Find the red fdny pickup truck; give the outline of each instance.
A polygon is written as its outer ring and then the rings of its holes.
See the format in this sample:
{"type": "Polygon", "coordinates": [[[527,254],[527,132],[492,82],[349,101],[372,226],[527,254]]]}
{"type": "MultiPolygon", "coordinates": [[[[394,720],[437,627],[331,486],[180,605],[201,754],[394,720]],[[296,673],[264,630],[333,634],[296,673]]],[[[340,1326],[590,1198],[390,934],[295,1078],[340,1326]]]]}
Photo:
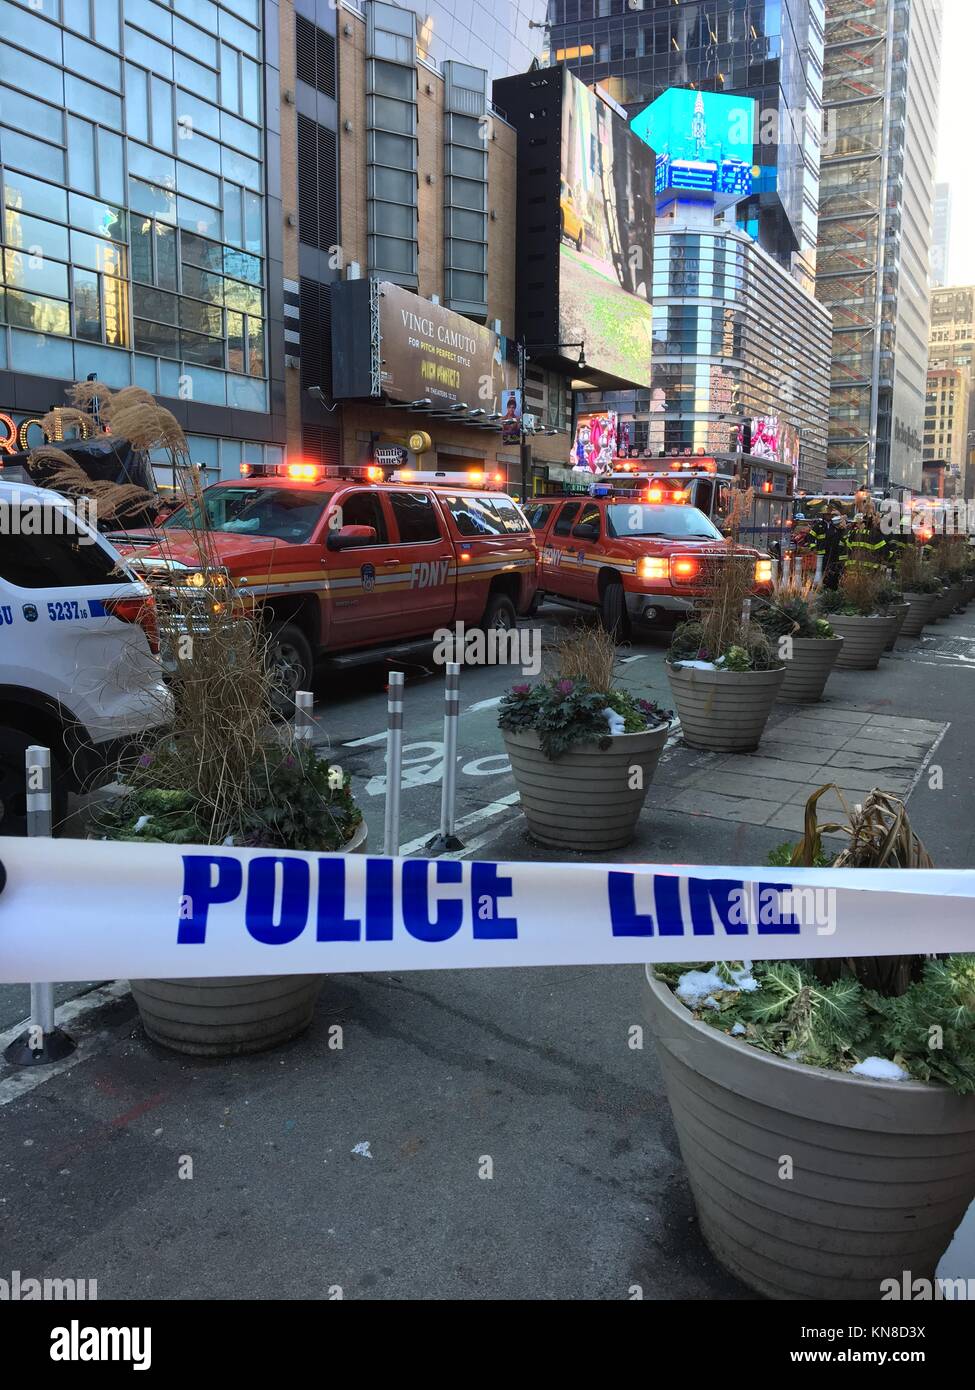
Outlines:
{"type": "Polygon", "coordinates": [[[715,569],[731,552],[754,558],[756,592],[772,585],[772,563],[767,553],[743,545],[730,548],[720,532],[697,508],[678,503],[659,503],[613,495],[588,497],[538,498],[525,508],[540,547],[538,599],[599,610],[604,628],[615,635],[625,635],[632,622],[661,626],[684,618],[706,597],[715,569]]]}
{"type": "Polygon", "coordinates": [[[172,585],[198,590],[203,603],[215,579],[262,613],[271,634],[270,658],[283,698],[310,687],[315,663],[325,657],[347,665],[406,650],[440,629],[462,622],[469,627],[509,628],[531,608],[535,594],[537,558],[533,534],[519,506],[506,494],[470,486],[372,483],[327,476],[313,465],[291,464],[243,479],[215,484],[202,493],[206,517],[189,517],[186,505],[172,513],[156,531],[130,532],[116,544],[158,594],[162,631],[166,635],[165,588],[172,585]],[[200,572],[199,550],[189,526],[205,525],[214,558],[209,575],[200,572]]]}

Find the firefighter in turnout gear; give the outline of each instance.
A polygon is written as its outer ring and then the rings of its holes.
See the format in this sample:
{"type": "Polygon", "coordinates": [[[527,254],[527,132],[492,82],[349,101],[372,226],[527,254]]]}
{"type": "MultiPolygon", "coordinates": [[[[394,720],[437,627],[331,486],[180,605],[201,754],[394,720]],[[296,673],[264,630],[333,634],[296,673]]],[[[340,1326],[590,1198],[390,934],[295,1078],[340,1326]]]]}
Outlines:
{"type": "Polygon", "coordinates": [[[875,513],[857,514],[849,539],[849,560],[871,569],[880,569],[888,564],[888,551],[887,538],[884,534],[875,513]]]}
{"type": "Polygon", "coordinates": [[[814,556],[822,558],[823,586],[828,589],[834,589],[838,587],[842,566],[848,555],[848,544],[845,519],[831,509],[813,523],[804,542],[814,556]]]}

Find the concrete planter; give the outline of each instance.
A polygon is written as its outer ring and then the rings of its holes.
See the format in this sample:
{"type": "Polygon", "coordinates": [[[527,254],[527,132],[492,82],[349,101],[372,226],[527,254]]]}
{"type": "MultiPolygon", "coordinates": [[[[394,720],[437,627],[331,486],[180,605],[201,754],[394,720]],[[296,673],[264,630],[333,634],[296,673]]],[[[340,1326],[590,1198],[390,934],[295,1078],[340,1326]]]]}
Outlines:
{"type": "Polygon", "coordinates": [[[545,757],[536,732],[501,730],[530,833],[539,843],[552,848],[595,852],[622,847],[632,841],[646,795],[671,727],[666,724],[661,729],[629,734],[607,735],[604,747],[595,743],[577,745],[557,760],[545,757]],[[634,779],[633,768],[640,767],[642,778],[634,779]],[[641,781],[638,787],[629,786],[633,780],[641,781]]]}
{"type": "Polygon", "coordinates": [[[869,616],[830,614],[829,621],[835,632],[846,639],[836,663],[838,669],[871,670],[878,666],[881,656],[894,629],[894,619],[886,616],[869,616]]]}
{"type": "MultiPolygon", "coordinates": [[[[316,975],[130,980],[130,985],[145,1031],[153,1040],[182,1053],[199,1056],[229,1056],[260,1051],[286,1041],[303,1031],[310,1023],[325,976],[316,975]]],[[[368,833],[365,819],[346,845],[345,853],[365,853],[368,833]]]]}
{"type": "Polygon", "coordinates": [[[904,596],[909,605],[907,615],[901,627],[901,636],[915,638],[920,636],[925,625],[930,619],[936,595],[932,593],[906,593],[904,596]]]}
{"type": "Polygon", "coordinates": [[[827,638],[792,638],[792,657],[785,663],[785,678],[777,696],[780,700],[801,703],[812,703],[821,700],[827,679],[836,661],[844,642],[843,637],[827,638]]]}
{"type": "Polygon", "coordinates": [[[751,751],[758,746],[774,702],[786,678],[785,667],[772,670],[739,672],[676,667],[668,662],[667,670],[685,742],[690,747],[715,751],[751,751]]]}
{"type": "Polygon", "coordinates": [[[940,595],[936,595],[932,615],[933,620],[941,620],[950,616],[961,601],[962,589],[960,585],[950,585],[943,589],[940,595]]]}
{"type": "Polygon", "coordinates": [[[880,1082],[800,1064],[766,1053],[695,1020],[668,987],[655,979],[648,965],[647,1007],[682,1153],[705,1240],[716,1258],[754,1291],[777,1300],[880,1300],[884,1279],[934,1278],[936,1266],[975,1194],[975,1097],[956,1095],[943,1087],[910,1081],[880,1082]],[[790,1181],[779,1176],[783,1154],[792,1158],[790,1181]]]}
{"type": "Polygon", "coordinates": [[[895,649],[897,639],[902,633],[904,623],[908,615],[910,607],[909,601],[892,605],[889,608],[887,616],[894,620],[894,626],[893,631],[885,647],[885,651],[891,651],[895,649]]]}

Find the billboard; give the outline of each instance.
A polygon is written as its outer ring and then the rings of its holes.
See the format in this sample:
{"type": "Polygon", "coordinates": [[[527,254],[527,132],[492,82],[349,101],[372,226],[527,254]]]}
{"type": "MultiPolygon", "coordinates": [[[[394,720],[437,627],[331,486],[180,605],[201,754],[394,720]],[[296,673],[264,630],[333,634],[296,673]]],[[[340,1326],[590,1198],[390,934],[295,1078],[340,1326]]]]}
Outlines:
{"type": "Polygon", "coordinates": [[[594,370],[640,386],[650,386],[652,343],[651,297],[655,208],[653,152],[631,133],[622,117],[566,69],[562,76],[559,288],[558,295],[558,336],[560,343],[584,343],[586,363],[594,370]]]}
{"type": "Polygon", "coordinates": [[[378,287],[380,350],[380,388],[388,399],[407,403],[424,398],[446,409],[461,404],[490,411],[498,409],[502,388],[507,385],[508,368],[503,359],[501,340],[496,333],[464,316],[422,298],[391,282],[381,282],[378,287]]]}
{"type": "Polygon", "coordinates": [[[631,130],[656,151],[655,191],[658,196],[671,192],[709,199],[727,205],[747,197],[752,193],[756,102],[749,98],[672,87],[631,120],[631,130]]]}
{"type": "Polygon", "coordinates": [[[595,473],[610,471],[619,445],[619,420],[616,411],[579,417],[569,461],[574,470],[595,473]]]}

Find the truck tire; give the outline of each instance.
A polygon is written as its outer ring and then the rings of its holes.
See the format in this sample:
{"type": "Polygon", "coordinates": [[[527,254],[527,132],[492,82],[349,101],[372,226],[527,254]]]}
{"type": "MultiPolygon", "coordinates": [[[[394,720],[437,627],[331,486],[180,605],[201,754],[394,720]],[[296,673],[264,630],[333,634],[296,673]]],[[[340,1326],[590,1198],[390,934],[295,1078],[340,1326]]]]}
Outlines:
{"type": "Polygon", "coordinates": [[[618,641],[622,640],[627,636],[628,626],[623,587],[619,581],[610,581],[603,591],[600,608],[601,624],[605,632],[618,641]]]}
{"type": "Polygon", "coordinates": [[[268,666],[276,687],[272,701],[276,712],[285,717],[291,717],[295,708],[295,695],[299,691],[312,689],[314,662],[311,646],[302,629],[293,623],[285,622],[272,626],[268,639],[267,656],[268,666]]]}
{"type": "Polygon", "coordinates": [[[497,593],[490,596],[482,621],[482,626],[485,631],[492,629],[510,630],[517,626],[517,614],[513,603],[505,594],[497,593]]]}
{"type": "MultiPolygon", "coordinates": [[[[0,836],[27,836],[25,754],[30,745],[46,742],[39,737],[32,737],[19,729],[0,725],[0,836]]],[[[59,834],[67,813],[67,786],[63,767],[54,756],[52,749],[52,827],[55,835],[59,834]]]]}

